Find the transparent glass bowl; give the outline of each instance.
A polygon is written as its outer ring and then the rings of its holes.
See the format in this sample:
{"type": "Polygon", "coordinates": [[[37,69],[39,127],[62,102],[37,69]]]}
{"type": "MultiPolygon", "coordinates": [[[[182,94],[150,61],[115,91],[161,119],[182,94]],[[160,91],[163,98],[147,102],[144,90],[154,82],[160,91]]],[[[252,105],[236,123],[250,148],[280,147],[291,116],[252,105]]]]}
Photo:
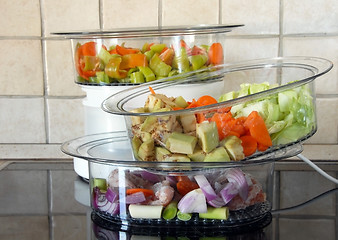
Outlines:
{"type": "MultiPolygon", "coordinates": [[[[112,114],[125,116],[127,131],[132,145],[134,158],[141,161],[174,162],[187,162],[193,168],[212,164],[216,161],[225,161],[225,164],[233,164],[227,156],[214,158],[209,157],[207,162],[192,157],[200,146],[207,155],[210,149],[203,147],[203,138],[208,139],[204,142],[213,142],[221,140],[221,135],[225,132],[224,136],[233,135],[229,129],[221,127],[221,132],[218,124],[228,124],[224,118],[213,120],[213,116],[230,110],[232,118],[248,117],[254,110],[263,118],[272,141],[272,146],[263,149],[235,160],[242,160],[279,159],[295,155],[300,144],[315,133],[317,128],[314,84],[313,80],[329,71],[332,67],[332,63],[328,60],[314,57],[287,57],[283,58],[262,59],[211,67],[197,75],[193,75],[171,81],[168,78],[154,82],[140,85],[114,94],[102,103],[103,110],[112,114]],[[172,103],[168,104],[161,101],[162,109],[156,109],[158,98],[148,98],[151,94],[149,87],[157,94],[162,94],[176,99],[180,96],[191,103],[204,95],[208,95],[220,101],[214,104],[190,108],[172,108],[172,103]],[[218,133],[213,125],[213,131],[197,133],[198,118],[217,123],[218,133]],[[182,134],[190,141],[189,145],[181,138],[182,134]],[[163,159],[163,154],[157,154],[160,147],[166,155],[163,159]],[[189,124],[185,124],[184,120],[186,116],[190,117],[189,124]],[[180,136],[171,137],[173,132],[179,132],[180,136]],[[197,141],[191,137],[186,137],[188,135],[197,136],[197,141]],[[184,144],[184,150],[180,149],[179,144],[184,144]],[[206,138],[206,134],[214,136],[206,138]],[[192,130],[186,130],[193,126],[192,130]]],[[[213,148],[217,148],[225,142],[220,141],[218,146],[214,144],[213,148]]]]}
{"type": "Polygon", "coordinates": [[[71,40],[73,55],[73,60],[76,77],[75,82],[82,85],[108,85],[113,86],[137,84],[187,72],[192,72],[208,66],[223,63],[225,54],[225,34],[235,28],[244,25],[236,24],[231,25],[208,25],[186,26],[167,27],[159,28],[155,27],[151,28],[120,29],[105,31],[71,32],[53,33],[71,40]]]}
{"type": "Polygon", "coordinates": [[[265,160],[254,162],[237,162],[230,164],[217,163],[216,165],[190,169],[186,162],[184,167],[180,163],[164,163],[135,161],[132,156],[132,151],[125,131],[89,135],[65,142],[62,146],[62,151],[70,156],[82,158],[88,160],[89,166],[91,206],[93,210],[92,217],[94,221],[108,228],[115,224],[139,227],[145,226],[150,227],[187,228],[204,227],[202,228],[232,229],[259,221],[270,213],[273,189],[273,179],[274,161],[265,160]],[[234,169],[243,173],[248,183],[248,196],[245,202],[237,192],[228,205],[229,210],[227,219],[200,218],[198,213],[192,213],[189,220],[182,220],[176,215],[171,219],[165,219],[164,210],[166,206],[174,201],[180,202],[182,196],[177,184],[187,178],[196,183],[195,176],[205,176],[215,189],[226,182],[227,174],[234,169]],[[154,195],[146,200],[138,200],[138,197],[131,196],[129,190],[143,188],[154,190],[154,195]],[[136,205],[141,209],[138,213],[133,212],[130,208],[136,205]],[[157,214],[152,215],[153,208],[157,208],[157,214]]]}

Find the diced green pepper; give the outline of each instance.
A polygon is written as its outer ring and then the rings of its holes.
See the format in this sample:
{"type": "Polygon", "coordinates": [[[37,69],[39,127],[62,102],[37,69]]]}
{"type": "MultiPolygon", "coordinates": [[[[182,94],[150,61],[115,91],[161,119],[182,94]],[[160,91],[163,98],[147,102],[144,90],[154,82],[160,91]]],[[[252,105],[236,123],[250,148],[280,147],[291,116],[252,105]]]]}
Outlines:
{"type": "Polygon", "coordinates": [[[152,50],[156,53],[161,53],[162,51],[166,46],[166,44],[154,44],[149,48],[152,50]]]}
{"type": "Polygon", "coordinates": [[[173,60],[173,67],[177,69],[178,69],[179,73],[186,72],[190,71],[190,64],[186,50],[183,46],[178,54],[176,55],[175,56],[173,60]]]}
{"type": "Polygon", "coordinates": [[[83,70],[86,71],[90,71],[95,69],[98,62],[98,61],[97,57],[93,56],[83,56],[85,65],[83,70]]]}
{"type": "Polygon", "coordinates": [[[146,57],[148,62],[149,62],[155,53],[153,50],[151,50],[144,52],[144,53],[146,57]]]}
{"type": "Polygon", "coordinates": [[[107,190],[107,184],[105,179],[101,178],[93,178],[93,183],[92,181],[93,187],[93,188],[98,187],[100,190],[105,191],[107,190]]]}
{"type": "Polygon", "coordinates": [[[200,55],[194,55],[189,57],[190,62],[192,66],[192,70],[194,71],[199,69],[206,64],[206,63],[208,59],[208,57],[207,56],[203,54],[198,54],[200,55]]]}
{"type": "Polygon", "coordinates": [[[152,81],[156,79],[155,75],[152,70],[148,67],[139,66],[138,68],[140,71],[144,76],[146,80],[146,82],[148,82],[152,81]]]}
{"type": "Polygon", "coordinates": [[[96,72],[97,82],[100,83],[108,83],[106,84],[110,83],[109,78],[107,74],[104,73],[106,72],[100,71],[98,72],[96,72]]]}
{"type": "Polygon", "coordinates": [[[123,70],[120,70],[120,65],[122,61],[122,59],[123,58],[114,56],[114,57],[110,59],[108,63],[105,67],[105,72],[109,77],[114,78],[118,80],[120,80],[126,77],[127,77],[127,71],[123,70]]]}
{"type": "Polygon", "coordinates": [[[140,72],[134,72],[130,74],[130,79],[131,83],[144,83],[145,81],[143,74],[140,72]]]}
{"type": "Polygon", "coordinates": [[[155,53],[153,57],[151,59],[149,63],[149,67],[152,69],[156,76],[163,77],[167,77],[172,68],[172,67],[168,65],[162,61],[157,53],[155,53]]]}
{"type": "Polygon", "coordinates": [[[98,55],[98,56],[100,59],[104,64],[105,65],[107,65],[109,61],[113,56],[106,50],[103,48],[102,47],[98,55]]]}

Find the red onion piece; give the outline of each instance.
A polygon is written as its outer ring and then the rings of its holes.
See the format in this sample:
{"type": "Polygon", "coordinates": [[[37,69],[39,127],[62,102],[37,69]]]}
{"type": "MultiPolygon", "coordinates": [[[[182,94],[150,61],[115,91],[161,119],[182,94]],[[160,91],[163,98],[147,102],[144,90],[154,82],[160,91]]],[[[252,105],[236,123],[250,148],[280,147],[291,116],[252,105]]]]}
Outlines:
{"type": "Polygon", "coordinates": [[[157,175],[153,173],[146,171],[142,171],[141,174],[140,174],[143,179],[147,180],[152,183],[156,183],[161,181],[161,178],[157,175]]]}
{"type": "Polygon", "coordinates": [[[126,196],[125,201],[126,204],[134,204],[144,202],[146,200],[145,196],[143,192],[137,192],[126,196]]]}
{"type": "Polygon", "coordinates": [[[108,201],[105,194],[101,192],[99,188],[97,187],[96,186],[93,190],[93,207],[100,210],[114,215],[119,213],[119,203],[115,202],[112,202],[108,201]]]}
{"type": "Polygon", "coordinates": [[[203,213],[207,212],[207,208],[206,199],[204,194],[201,189],[194,189],[196,190],[191,191],[184,196],[179,202],[178,205],[178,209],[183,213],[203,213]]]}
{"type": "Polygon", "coordinates": [[[248,184],[244,175],[244,174],[241,169],[237,168],[231,168],[227,173],[227,177],[229,182],[234,183],[236,184],[239,191],[239,194],[244,201],[247,199],[248,195],[248,188],[249,190],[248,184]]]}
{"type": "Polygon", "coordinates": [[[210,201],[208,201],[208,204],[216,208],[219,208],[225,206],[223,205],[227,205],[226,204],[222,198],[223,197],[217,196],[218,197],[210,201]]]}
{"type": "Polygon", "coordinates": [[[220,192],[220,196],[221,196],[225,204],[229,203],[239,192],[238,187],[237,189],[237,184],[233,183],[234,182],[230,182],[225,185],[225,186],[220,192]]]}
{"type": "Polygon", "coordinates": [[[204,175],[197,175],[194,177],[197,183],[204,194],[208,202],[213,200],[218,197],[216,193],[210,184],[207,179],[204,175]]]}
{"type": "Polygon", "coordinates": [[[118,194],[110,188],[108,188],[106,193],[105,194],[106,197],[109,202],[115,202],[118,198],[118,194]]]}

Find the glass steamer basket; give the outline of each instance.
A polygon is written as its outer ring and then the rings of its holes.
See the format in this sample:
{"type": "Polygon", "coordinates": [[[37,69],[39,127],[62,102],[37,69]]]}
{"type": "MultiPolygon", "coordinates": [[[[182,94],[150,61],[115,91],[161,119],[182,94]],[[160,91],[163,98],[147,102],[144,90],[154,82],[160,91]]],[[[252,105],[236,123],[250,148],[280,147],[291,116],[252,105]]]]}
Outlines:
{"type": "MultiPolygon", "coordinates": [[[[193,60],[195,64],[189,71],[193,72],[198,69],[207,66],[208,49],[214,42],[223,46],[226,38],[226,34],[235,28],[243,26],[239,24],[233,24],[231,25],[208,25],[186,26],[167,27],[159,28],[156,27],[150,28],[119,29],[100,31],[66,32],[53,33],[53,34],[70,40],[72,48],[73,69],[76,77],[75,81],[87,95],[83,101],[84,111],[84,131],[85,135],[106,132],[127,130],[122,116],[108,114],[101,109],[101,104],[104,99],[115,93],[135,85],[139,85],[143,81],[150,81],[155,80],[160,77],[165,77],[170,72],[152,75],[148,68],[151,58],[155,53],[169,64],[166,68],[171,70],[170,75],[180,74],[184,71],[188,71],[185,65],[180,62],[193,60]],[[178,63],[174,64],[174,60],[169,63],[170,54],[174,53],[178,63]],[[185,46],[185,51],[181,51],[180,46],[185,46]],[[143,72],[148,74],[143,76],[143,72]]],[[[87,161],[80,158],[74,158],[74,168],[78,175],[89,180],[87,161]]],[[[225,49],[221,48],[221,62],[224,62],[225,49]]]]}
{"type": "MultiPolygon", "coordinates": [[[[87,159],[89,163],[91,203],[93,211],[93,220],[104,223],[107,228],[117,223],[123,226],[141,226],[166,228],[207,229],[226,229],[230,231],[250,225],[267,217],[271,208],[272,194],[272,178],[274,161],[296,155],[302,152],[302,142],[313,135],[317,128],[315,109],[314,79],[328,72],[332,67],[332,63],[324,59],[312,57],[288,57],[280,58],[255,60],[218,66],[205,69],[200,73],[183,78],[165,79],[136,86],[112,95],[102,103],[102,108],[109,113],[124,116],[126,121],[127,132],[96,134],[66,142],[62,147],[63,151],[72,156],[87,159]],[[193,134],[183,139],[194,139],[187,145],[180,137],[178,142],[194,151],[189,153],[171,147],[176,143],[164,144],[174,131],[186,136],[181,116],[200,117],[204,120],[197,124],[213,122],[212,117],[216,114],[227,114],[235,117],[239,114],[250,114],[254,110],[271,121],[273,144],[267,148],[259,149],[250,155],[244,156],[240,154],[230,147],[225,140],[219,141],[223,130],[205,137],[208,141],[199,140],[197,144],[193,134]],[[143,107],[150,95],[157,96],[163,94],[174,100],[180,96],[191,102],[190,95],[197,99],[206,94],[220,100],[220,102],[192,108],[182,108],[151,111],[143,107]],[[194,152],[202,147],[204,158],[194,158],[194,152]],[[171,125],[165,124],[166,132],[160,132],[164,129],[157,125],[171,119],[171,125]],[[152,125],[142,128],[147,118],[151,118],[152,125]],[[211,142],[216,142],[212,149],[202,145],[211,142]],[[143,150],[147,150],[148,156],[139,151],[143,143],[143,150]],[[139,144],[135,144],[134,138],[139,138],[139,144]],[[134,111],[140,107],[144,111],[134,111]],[[282,107],[278,105],[287,102],[282,107]],[[213,154],[219,151],[223,154],[213,154]],[[297,118],[290,118],[296,114],[297,118]],[[292,131],[296,127],[296,134],[292,131]]],[[[153,106],[162,106],[156,97],[153,106]]]]}

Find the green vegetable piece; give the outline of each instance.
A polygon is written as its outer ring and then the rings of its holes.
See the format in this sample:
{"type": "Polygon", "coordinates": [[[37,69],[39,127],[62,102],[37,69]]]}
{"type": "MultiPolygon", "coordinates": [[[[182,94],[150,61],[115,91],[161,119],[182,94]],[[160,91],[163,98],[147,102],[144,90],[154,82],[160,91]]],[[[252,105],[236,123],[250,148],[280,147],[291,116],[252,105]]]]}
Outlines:
{"type": "Polygon", "coordinates": [[[97,80],[96,79],[97,83],[108,83],[106,84],[110,83],[110,81],[108,75],[104,73],[106,72],[103,71],[98,71],[100,72],[96,72],[97,80]]]}
{"type": "Polygon", "coordinates": [[[149,67],[139,66],[138,68],[143,75],[144,75],[146,82],[154,81],[156,78],[154,73],[149,67]]]}
{"type": "Polygon", "coordinates": [[[229,209],[226,207],[216,208],[212,207],[208,207],[206,213],[199,213],[199,218],[209,219],[213,219],[224,220],[228,219],[229,215],[229,209]]]}
{"type": "Polygon", "coordinates": [[[83,70],[86,71],[94,70],[96,67],[97,61],[98,63],[97,57],[93,56],[84,56],[84,61],[85,65],[83,70]]]}
{"type": "Polygon", "coordinates": [[[223,147],[219,147],[213,150],[205,156],[204,161],[205,162],[229,162],[230,160],[230,158],[225,148],[223,147]]]}
{"type": "Polygon", "coordinates": [[[157,53],[155,53],[153,57],[151,59],[149,63],[149,66],[155,74],[156,76],[163,77],[167,77],[172,68],[172,67],[168,65],[162,61],[157,53]]]}
{"type": "Polygon", "coordinates": [[[139,149],[142,143],[142,141],[136,136],[135,135],[132,139],[132,149],[135,157],[137,158],[139,157],[138,154],[139,149]]]}
{"type": "Polygon", "coordinates": [[[182,47],[178,55],[175,55],[174,59],[173,60],[173,67],[178,70],[179,73],[186,72],[190,71],[190,62],[188,56],[184,47],[182,47]]]}
{"type": "Polygon", "coordinates": [[[93,178],[92,185],[93,183],[93,188],[96,187],[98,187],[100,190],[105,191],[107,190],[107,186],[106,179],[98,178],[93,178]]]}
{"type": "Polygon", "coordinates": [[[177,218],[182,221],[189,221],[191,219],[192,215],[191,213],[182,213],[182,212],[178,210],[177,214],[177,218]]]}
{"type": "Polygon", "coordinates": [[[131,83],[143,83],[145,82],[144,75],[140,72],[133,72],[132,74],[131,72],[130,79],[131,83]]]}
{"type": "Polygon", "coordinates": [[[151,50],[144,52],[144,53],[146,57],[148,62],[149,62],[155,53],[153,50],[151,50]]]}
{"type": "Polygon", "coordinates": [[[236,136],[229,135],[231,136],[228,136],[222,140],[221,145],[223,145],[229,155],[231,160],[238,161],[244,159],[245,157],[241,143],[242,143],[240,139],[236,136]]]}
{"type": "Polygon", "coordinates": [[[163,213],[162,217],[166,220],[170,220],[175,218],[178,210],[177,207],[177,202],[175,201],[173,201],[167,205],[164,210],[163,213]]]}
{"type": "Polygon", "coordinates": [[[197,162],[203,162],[206,156],[206,153],[197,145],[194,150],[193,154],[188,154],[188,156],[192,161],[197,162]]]}
{"type": "Polygon", "coordinates": [[[89,83],[98,83],[97,77],[89,77],[88,80],[89,83]]]}
{"type": "Polygon", "coordinates": [[[156,53],[161,53],[162,51],[166,46],[166,44],[154,44],[149,48],[156,53]]]}
{"type": "Polygon", "coordinates": [[[137,156],[143,160],[144,161],[146,161],[153,160],[155,153],[154,139],[149,139],[141,144],[138,151],[137,156]]]}
{"type": "Polygon", "coordinates": [[[100,59],[104,64],[105,65],[107,65],[109,61],[112,57],[112,56],[108,51],[103,48],[102,47],[98,55],[98,56],[100,59]]]}
{"type": "Polygon", "coordinates": [[[188,105],[188,104],[185,99],[181,96],[177,96],[179,97],[176,97],[174,101],[177,106],[182,108],[186,108],[188,105]]]}
{"type": "Polygon", "coordinates": [[[145,53],[147,50],[149,46],[149,43],[145,42],[147,43],[143,43],[145,44],[142,46],[142,50],[141,48],[142,53],[145,53]]]}
{"type": "Polygon", "coordinates": [[[197,142],[197,138],[194,136],[187,135],[182,133],[174,132],[168,137],[168,138],[166,142],[166,148],[170,151],[174,153],[191,154],[193,153],[195,147],[197,142]]]}
{"type": "Polygon", "coordinates": [[[192,70],[194,70],[194,71],[199,69],[206,64],[206,63],[208,59],[208,57],[207,56],[203,54],[198,54],[200,55],[194,55],[189,57],[190,62],[192,66],[192,70]]]}
{"type": "Polygon", "coordinates": [[[203,122],[201,123],[196,125],[196,134],[198,138],[199,144],[204,152],[208,153],[215,149],[219,144],[219,137],[216,123],[214,122],[203,122]]]}
{"type": "Polygon", "coordinates": [[[160,206],[144,205],[130,204],[129,206],[129,210],[130,214],[133,218],[137,218],[154,219],[160,219],[162,214],[163,206],[159,205],[160,206]]]}

